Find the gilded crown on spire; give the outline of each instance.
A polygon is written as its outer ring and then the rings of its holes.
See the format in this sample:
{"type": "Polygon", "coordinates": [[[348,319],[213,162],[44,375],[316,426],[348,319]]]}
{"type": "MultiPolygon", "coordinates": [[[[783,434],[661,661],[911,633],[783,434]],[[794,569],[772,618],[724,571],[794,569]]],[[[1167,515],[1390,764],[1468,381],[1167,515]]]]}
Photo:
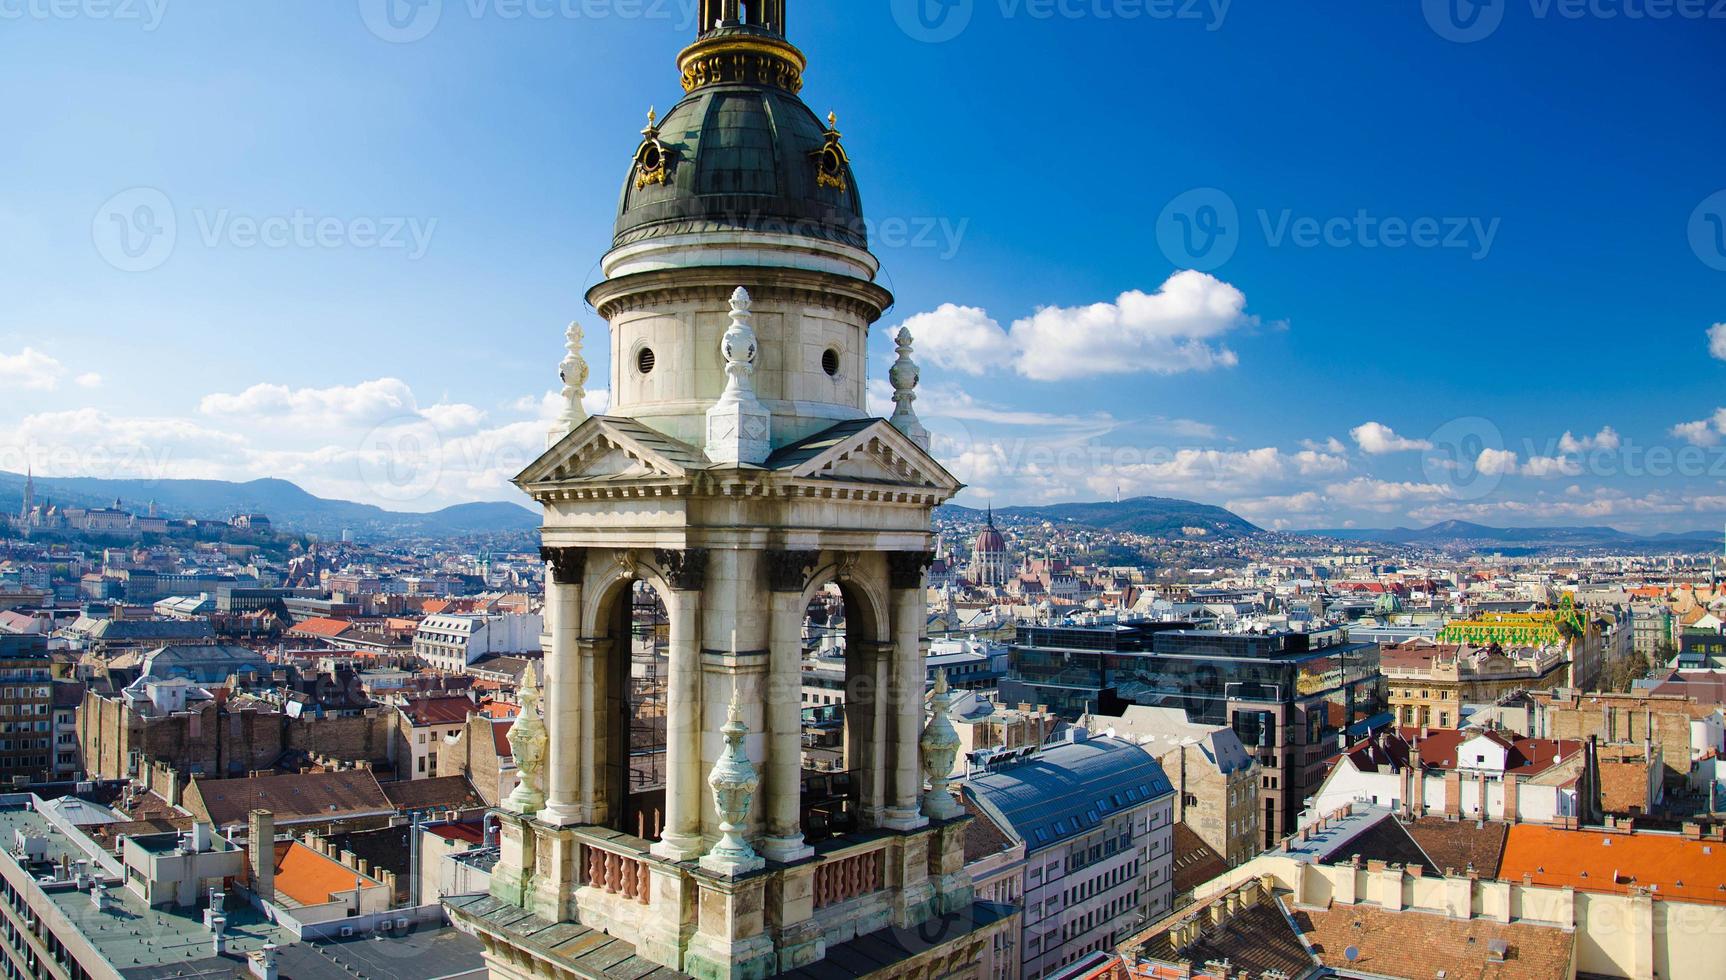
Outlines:
{"type": "Polygon", "coordinates": [[[678,60],[685,92],[712,85],[726,83],[755,84],[781,88],[796,94],[802,90],[802,75],[807,63],[803,54],[785,39],[785,0],[701,0],[700,15],[701,32],[696,42],[682,52],[678,60]]]}

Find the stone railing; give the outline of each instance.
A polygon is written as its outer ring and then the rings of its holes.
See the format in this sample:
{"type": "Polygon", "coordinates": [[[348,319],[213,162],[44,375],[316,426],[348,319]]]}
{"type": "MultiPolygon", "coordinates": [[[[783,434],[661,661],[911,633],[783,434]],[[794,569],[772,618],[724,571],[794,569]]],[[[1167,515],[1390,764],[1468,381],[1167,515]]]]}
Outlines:
{"type": "Polygon", "coordinates": [[[817,909],[825,908],[879,891],[884,887],[885,867],[885,852],[880,849],[857,854],[829,858],[816,869],[814,884],[814,902],[817,909]]]}
{"type": "Polygon", "coordinates": [[[589,886],[644,906],[651,903],[651,874],[644,860],[597,847],[584,841],[586,861],[586,882],[589,886]]]}

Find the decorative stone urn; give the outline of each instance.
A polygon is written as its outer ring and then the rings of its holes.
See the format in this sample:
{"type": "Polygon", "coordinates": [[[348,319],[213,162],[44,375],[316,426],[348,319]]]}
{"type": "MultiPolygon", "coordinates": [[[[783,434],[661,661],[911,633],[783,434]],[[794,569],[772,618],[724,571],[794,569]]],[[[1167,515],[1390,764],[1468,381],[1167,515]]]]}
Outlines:
{"type": "Polygon", "coordinates": [[[745,750],[744,741],[750,730],[744,722],[738,689],[734,682],[727,723],[721,728],[726,746],[707,780],[713,792],[721,835],[711,851],[700,858],[699,864],[707,870],[734,877],[764,868],[766,863],[741,836],[760,780],[745,750]]]}
{"type": "Polygon", "coordinates": [[[519,784],[504,802],[504,808],[519,814],[534,814],[545,806],[544,786],[545,764],[548,748],[548,733],[542,718],[540,706],[541,696],[534,667],[530,665],[524,673],[520,690],[521,710],[508,735],[519,777],[519,784]]]}
{"type": "Polygon", "coordinates": [[[964,813],[947,788],[961,742],[948,714],[954,699],[944,669],[938,671],[931,703],[931,716],[919,741],[922,770],[930,786],[923,796],[923,813],[931,819],[946,820],[960,816],[964,813]]]}

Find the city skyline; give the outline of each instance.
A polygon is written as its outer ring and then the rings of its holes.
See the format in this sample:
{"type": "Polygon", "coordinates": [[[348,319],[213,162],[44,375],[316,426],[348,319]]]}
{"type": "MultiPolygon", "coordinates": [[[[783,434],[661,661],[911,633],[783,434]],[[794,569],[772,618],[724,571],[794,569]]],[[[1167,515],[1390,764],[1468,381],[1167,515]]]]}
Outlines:
{"type": "MultiPolygon", "coordinates": [[[[948,7],[796,5],[790,34],[812,57],[805,99],[844,133],[896,305],[871,333],[871,410],[886,416],[892,331],[909,326],[925,376],[918,408],[973,507],[1161,494],[1222,505],[1270,528],[1418,525],[1453,518],[1503,525],[1608,524],[1632,530],[1693,530],[1726,515],[1726,414],[1713,387],[1726,356],[1726,240],[1710,58],[1726,35],[1718,19],[1579,18],[1508,4],[1495,31],[1477,39],[1418,8],[1362,11],[1347,22],[1226,5],[1002,3],[948,7]]],[[[49,476],[287,478],[320,495],[422,511],[472,499],[521,500],[506,481],[544,449],[567,322],[585,327],[591,411],[602,410],[609,363],[603,320],[584,307],[651,91],[662,116],[679,96],[673,56],[694,30],[684,5],[359,4],[315,11],[134,5],[136,19],[19,8],[0,78],[37,96],[8,106],[10,129],[42,134],[0,166],[29,195],[0,204],[7,307],[0,310],[0,382],[20,395],[0,411],[0,469],[49,476]]]]}

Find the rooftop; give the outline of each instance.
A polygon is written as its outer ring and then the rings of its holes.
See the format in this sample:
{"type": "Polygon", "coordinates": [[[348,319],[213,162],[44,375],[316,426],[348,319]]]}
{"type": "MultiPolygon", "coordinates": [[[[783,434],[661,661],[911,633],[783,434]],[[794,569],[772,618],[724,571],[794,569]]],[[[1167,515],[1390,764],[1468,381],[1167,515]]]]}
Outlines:
{"type": "Polygon", "coordinates": [[[1651,890],[1658,898],[1726,906],[1726,844],[1718,840],[1697,840],[1670,834],[1643,832],[1624,833],[1593,829],[1572,830],[1524,823],[1510,828],[1499,873],[1503,880],[1517,880],[1529,875],[1536,885],[1575,888],[1580,891],[1626,894],[1637,888],[1651,890]]]}
{"type": "Polygon", "coordinates": [[[1542,980],[1569,975],[1576,933],[1553,926],[1499,923],[1487,918],[1457,919],[1421,912],[1392,912],[1365,905],[1339,905],[1326,909],[1298,907],[1292,918],[1315,954],[1327,967],[1370,975],[1425,978],[1442,977],[1452,980],[1542,980]]]}
{"type": "Polygon", "coordinates": [[[1135,809],[1174,792],[1160,764],[1136,745],[1115,737],[1094,737],[1053,746],[1022,762],[969,779],[964,788],[966,794],[1001,816],[1032,853],[1097,828],[1103,819],[1123,810],[1135,809]]]}
{"type": "MultiPolygon", "coordinates": [[[[173,971],[186,970],[191,963],[211,958],[211,937],[197,909],[152,908],[125,887],[105,887],[110,902],[106,909],[97,909],[89,894],[64,883],[43,888],[61,916],[76,927],[109,963],[128,976],[167,976],[173,971]],[[170,968],[158,973],[147,972],[152,968],[170,968]]],[[[46,840],[48,863],[58,863],[63,855],[70,861],[89,860],[95,847],[87,848],[61,831],[28,804],[0,803],[0,836],[9,839],[16,830],[46,840]]],[[[270,922],[249,906],[227,909],[227,949],[240,956],[268,945],[293,944],[294,935],[270,922]]],[[[243,972],[244,964],[222,962],[243,972]]],[[[16,863],[10,852],[1,860],[16,863]]],[[[117,868],[104,872],[117,875],[117,868]]]]}

